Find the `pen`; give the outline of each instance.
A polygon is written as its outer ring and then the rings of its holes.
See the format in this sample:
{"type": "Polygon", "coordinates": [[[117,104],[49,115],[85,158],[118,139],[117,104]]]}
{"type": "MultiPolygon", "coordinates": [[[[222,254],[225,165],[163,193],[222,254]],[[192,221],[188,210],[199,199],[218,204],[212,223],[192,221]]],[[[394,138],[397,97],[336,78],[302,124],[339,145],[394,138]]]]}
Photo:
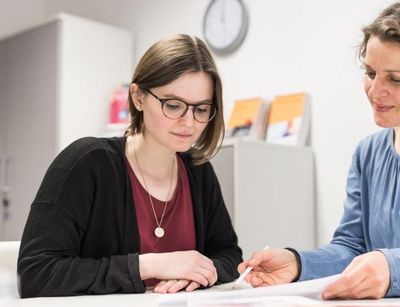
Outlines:
{"type": "MultiPolygon", "coordinates": [[[[232,289],[237,288],[240,284],[250,272],[253,268],[254,267],[249,266],[239,277],[234,283],[232,286],[232,289]]],[[[265,251],[265,250],[269,249],[269,246],[265,246],[263,250],[265,251]]]]}

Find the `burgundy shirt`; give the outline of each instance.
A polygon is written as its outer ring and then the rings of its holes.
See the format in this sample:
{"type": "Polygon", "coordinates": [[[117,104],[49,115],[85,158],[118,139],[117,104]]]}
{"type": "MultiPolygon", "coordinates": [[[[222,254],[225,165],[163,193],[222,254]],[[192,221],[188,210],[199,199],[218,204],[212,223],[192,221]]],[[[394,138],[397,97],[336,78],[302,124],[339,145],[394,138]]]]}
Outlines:
{"type": "MultiPolygon", "coordinates": [[[[154,230],[157,226],[150,202],[148,193],[138,180],[128,161],[126,163],[130,178],[138,224],[140,240],[140,254],[151,253],[159,253],[177,251],[196,250],[196,243],[195,228],[191,193],[188,176],[182,158],[177,154],[178,174],[178,179],[175,191],[171,200],[168,202],[161,226],[165,232],[163,238],[155,237],[154,230]]],[[[152,197],[153,202],[158,221],[160,221],[164,208],[165,202],[152,197]]],[[[158,281],[154,279],[145,281],[146,286],[154,286],[158,281]]]]}

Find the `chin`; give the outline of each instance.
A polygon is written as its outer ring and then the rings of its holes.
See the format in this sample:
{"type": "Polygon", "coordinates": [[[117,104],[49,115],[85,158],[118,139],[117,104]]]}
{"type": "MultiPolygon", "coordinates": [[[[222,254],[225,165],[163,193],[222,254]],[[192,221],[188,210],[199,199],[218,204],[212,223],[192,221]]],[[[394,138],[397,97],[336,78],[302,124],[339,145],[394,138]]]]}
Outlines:
{"type": "Polygon", "coordinates": [[[175,152],[180,152],[180,153],[189,151],[190,150],[192,146],[176,146],[174,149],[175,152]]]}
{"type": "Polygon", "coordinates": [[[375,121],[376,125],[382,128],[391,128],[397,125],[389,123],[388,122],[380,119],[376,119],[375,117],[375,121]]]}
{"type": "Polygon", "coordinates": [[[377,112],[374,112],[373,114],[376,125],[382,128],[392,128],[400,125],[400,115],[398,114],[390,114],[386,113],[382,114],[377,112]]]}

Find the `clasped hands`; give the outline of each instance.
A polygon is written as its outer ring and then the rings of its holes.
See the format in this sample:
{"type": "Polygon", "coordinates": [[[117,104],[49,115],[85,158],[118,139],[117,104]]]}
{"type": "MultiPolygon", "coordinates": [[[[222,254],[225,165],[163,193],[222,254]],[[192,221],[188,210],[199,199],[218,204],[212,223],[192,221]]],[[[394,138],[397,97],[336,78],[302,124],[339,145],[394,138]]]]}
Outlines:
{"type": "MultiPolygon", "coordinates": [[[[390,273],[388,263],[384,254],[379,251],[372,251],[355,257],[342,273],[343,276],[326,288],[322,294],[323,299],[355,299],[370,298],[377,299],[385,296],[390,286],[390,273]]],[[[238,266],[239,273],[244,272],[248,266],[252,266],[253,270],[244,279],[254,287],[273,285],[292,282],[298,274],[299,269],[294,254],[288,250],[284,249],[270,249],[268,250],[255,253],[252,258],[242,263],[238,266]]]]}
{"type": "Polygon", "coordinates": [[[192,291],[202,286],[206,287],[214,285],[217,280],[217,272],[212,260],[196,251],[193,250],[189,251],[185,251],[165,253],[152,253],[139,255],[139,268],[142,281],[153,277],[161,281],[154,287],[154,292],[161,293],[174,293],[184,289],[187,291],[192,291]]]}

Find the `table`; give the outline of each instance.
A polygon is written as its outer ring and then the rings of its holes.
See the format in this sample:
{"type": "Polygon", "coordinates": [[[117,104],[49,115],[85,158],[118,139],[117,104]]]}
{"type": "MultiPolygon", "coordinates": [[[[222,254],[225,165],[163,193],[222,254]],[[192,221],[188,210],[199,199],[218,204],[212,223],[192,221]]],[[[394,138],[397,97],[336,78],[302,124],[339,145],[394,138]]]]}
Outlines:
{"type": "MultiPolygon", "coordinates": [[[[14,297],[10,297],[0,298],[0,306],[3,307],[81,307],[111,307],[136,307],[134,306],[147,307],[158,306],[157,300],[162,295],[150,292],[142,294],[122,294],[100,295],[75,296],[71,297],[54,297],[21,299],[14,297]]],[[[321,301],[320,306],[387,306],[400,306],[400,298],[387,298],[389,299],[373,300],[329,301],[321,301]]],[[[222,287],[230,286],[230,284],[226,284],[217,286],[211,289],[203,290],[206,291],[215,291],[222,287]]]]}

